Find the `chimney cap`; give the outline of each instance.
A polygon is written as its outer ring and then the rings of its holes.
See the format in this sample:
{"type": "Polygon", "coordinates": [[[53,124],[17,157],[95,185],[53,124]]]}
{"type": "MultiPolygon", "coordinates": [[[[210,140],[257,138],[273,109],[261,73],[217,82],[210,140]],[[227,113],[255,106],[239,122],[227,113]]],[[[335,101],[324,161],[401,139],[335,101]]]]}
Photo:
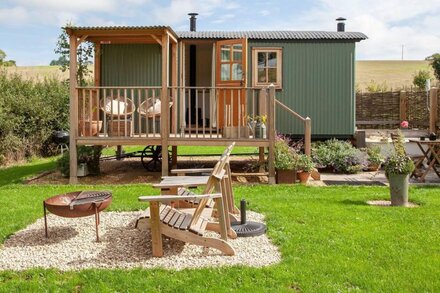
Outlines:
{"type": "Polygon", "coordinates": [[[335,20],[338,21],[346,21],[346,18],[340,17],[339,17],[335,20]]]}
{"type": "Polygon", "coordinates": [[[188,13],[189,16],[194,17],[198,15],[198,13],[188,13]]]}

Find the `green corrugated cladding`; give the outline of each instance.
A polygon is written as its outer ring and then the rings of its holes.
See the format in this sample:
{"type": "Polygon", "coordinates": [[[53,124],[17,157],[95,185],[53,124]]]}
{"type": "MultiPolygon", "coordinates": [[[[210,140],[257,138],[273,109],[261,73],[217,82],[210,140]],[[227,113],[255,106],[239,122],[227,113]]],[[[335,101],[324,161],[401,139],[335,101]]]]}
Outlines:
{"type": "MultiPolygon", "coordinates": [[[[162,69],[161,50],[161,46],[157,44],[111,44],[107,45],[101,45],[101,86],[161,86],[161,75],[162,69]]],[[[132,95],[130,89],[127,93],[127,97],[132,99],[137,107],[138,105],[138,91],[134,90],[132,95]]],[[[138,113],[134,112],[133,117],[134,121],[138,121],[138,113]]],[[[137,132],[139,127],[138,123],[134,123],[134,131],[137,132]]],[[[142,93],[141,102],[146,98],[142,93]]],[[[160,95],[160,91],[156,91],[156,95],[160,95]]],[[[142,127],[144,132],[146,131],[145,127],[142,127]]],[[[113,95],[118,95],[114,91],[113,95]]],[[[151,96],[151,91],[149,95],[151,96]]]]}
{"type": "MultiPolygon", "coordinates": [[[[256,42],[249,40],[249,63],[251,67],[251,53],[252,47],[279,47],[283,49],[283,71],[282,90],[277,90],[276,98],[304,117],[309,116],[312,120],[312,134],[316,136],[342,136],[353,135],[355,130],[355,92],[354,88],[355,42],[324,42],[260,41],[256,42]]],[[[161,86],[161,47],[157,44],[111,44],[102,46],[101,73],[101,86],[161,86]]],[[[276,129],[281,133],[303,135],[303,124],[286,111],[277,106],[276,129]]],[[[251,79],[252,70],[249,66],[249,85],[251,85],[251,79]]]]}
{"type": "Polygon", "coordinates": [[[110,44],[108,45],[101,45],[101,86],[161,86],[161,46],[157,44],[110,44]]]}
{"type": "MultiPolygon", "coordinates": [[[[276,90],[276,98],[304,117],[310,117],[312,121],[312,135],[319,136],[340,136],[353,135],[355,130],[355,92],[354,88],[355,56],[355,42],[257,42],[249,41],[249,64],[251,64],[251,53],[252,47],[283,47],[282,66],[283,75],[282,90],[276,90]]],[[[280,107],[276,105],[276,131],[286,134],[303,134],[303,124],[297,119],[280,107]]],[[[253,80],[249,75],[249,81],[253,80]]]]}

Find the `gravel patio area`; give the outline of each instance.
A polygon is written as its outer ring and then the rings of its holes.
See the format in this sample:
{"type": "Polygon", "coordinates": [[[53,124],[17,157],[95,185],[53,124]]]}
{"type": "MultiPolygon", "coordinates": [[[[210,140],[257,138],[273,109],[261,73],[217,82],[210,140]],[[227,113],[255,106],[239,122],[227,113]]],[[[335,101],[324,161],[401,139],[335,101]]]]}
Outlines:
{"type": "MultiPolygon", "coordinates": [[[[5,241],[0,251],[0,270],[22,270],[39,267],[44,268],[57,268],[64,271],[91,268],[133,268],[137,267],[148,268],[158,267],[169,269],[176,269],[241,265],[256,267],[266,266],[280,262],[281,255],[276,246],[274,246],[266,235],[228,240],[236,251],[236,256],[225,256],[216,250],[188,244],[172,239],[164,238],[164,258],[152,258],[151,253],[151,239],[149,231],[144,231],[134,228],[136,220],[143,212],[102,212],[99,230],[101,242],[97,243],[95,237],[94,216],[79,218],[62,218],[52,214],[48,215],[49,238],[44,237],[44,218],[40,218],[36,222],[17,232],[5,241]]],[[[264,217],[260,214],[249,211],[247,215],[248,220],[253,221],[264,222],[264,217]]]]}

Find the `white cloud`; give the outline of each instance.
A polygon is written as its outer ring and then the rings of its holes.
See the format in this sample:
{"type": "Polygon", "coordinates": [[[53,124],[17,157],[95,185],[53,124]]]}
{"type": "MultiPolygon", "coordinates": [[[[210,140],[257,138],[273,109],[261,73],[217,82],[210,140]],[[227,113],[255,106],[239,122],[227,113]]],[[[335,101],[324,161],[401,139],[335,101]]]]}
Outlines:
{"type": "Polygon", "coordinates": [[[24,22],[26,22],[29,16],[26,10],[22,7],[14,7],[12,8],[0,8],[0,24],[6,24],[14,26],[20,25],[24,22]]]}
{"type": "Polygon", "coordinates": [[[188,19],[188,12],[196,12],[200,14],[198,18],[202,20],[209,17],[215,13],[217,9],[224,8],[233,4],[229,3],[229,5],[226,0],[204,0],[200,1],[192,0],[171,0],[169,6],[156,6],[152,12],[155,19],[159,20],[160,24],[180,24],[183,20],[188,19]]]}
{"type": "Polygon", "coordinates": [[[319,5],[305,12],[292,23],[277,24],[295,30],[336,30],[335,18],[342,16],[347,18],[346,31],[359,31],[364,33],[370,38],[357,44],[357,56],[361,59],[401,59],[401,45],[405,45],[404,59],[422,59],[440,49],[440,35],[438,29],[440,25],[440,0],[427,0],[423,2],[408,0],[372,0],[364,1],[356,0],[348,2],[343,0],[320,0],[319,5]]]}
{"type": "Polygon", "coordinates": [[[233,14],[225,14],[223,15],[219,15],[221,16],[214,20],[213,19],[212,23],[222,23],[226,21],[235,17],[235,15],[233,14]]]}
{"type": "Polygon", "coordinates": [[[270,11],[268,10],[261,10],[260,13],[262,16],[266,16],[270,15],[270,11]]]}
{"type": "Polygon", "coordinates": [[[24,6],[28,7],[29,9],[36,10],[63,11],[67,11],[72,13],[85,12],[90,12],[94,11],[99,12],[108,12],[115,11],[118,7],[118,2],[115,0],[16,0],[15,3],[24,6]]]}

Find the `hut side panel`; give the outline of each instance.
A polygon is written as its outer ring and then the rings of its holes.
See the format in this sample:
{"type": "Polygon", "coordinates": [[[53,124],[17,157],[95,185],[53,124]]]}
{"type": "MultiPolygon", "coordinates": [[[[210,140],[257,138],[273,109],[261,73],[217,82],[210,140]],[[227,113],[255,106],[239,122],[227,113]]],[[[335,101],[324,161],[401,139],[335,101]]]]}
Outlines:
{"type": "Polygon", "coordinates": [[[101,86],[161,86],[161,46],[157,44],[110,44],[108,45],[102,45],[101,66],[101,86]]]}
{"type": "MultiPolygon", "coordinates": [[[[355,74],[355,43],[351,42],[277,42],[255,42],[249,41],[249,63],[252,67],[251,50],[255,47],[279,47],[283,48],[282,90],[276,92],[276,98],[304,117],[309,116],[312,120],[312,135],[319,136],[346,136],[353,135],[355,130],[355,91],[354,86],[355,74]]],[[[304,134],[303,124],[281,109],[277,108],[276,126],[279,132],[297,135],[304,134]]],[[[249,80],[252,80],[252,70],[248,70],[249,74],[249,80]]]]}
{"type": "MultiPolygon", "coordinates": [[[[161,86],[162,73],[161,46],[157,44],[111,44],[107,45],[101,45],[101,86],[122,87],[127,87],[138,86],[142,87],[153,86],[161,86]]],[[[108,96],[119,97],[123,100],[125,95],[134,102],[134,106],[137,110],[143,102],[148,98],[155,97],[160,97],[160,90],[128,90],[121,89],[117,90],[105,90],[100,93],[108,96]]],[[[135,111],[130,122],[126,123],[121,123],[118,127],[118,122],[114,122],[110,127],[120,130],[122,125],[122,129],[133,129],[134,133],[144,132],[153,133],[159,133],[160,129],[159,125],[154,125],[150,120],[148,123],[135,111]]],[[[131,134],[131,131],[122,133],[127,133],[131,134]]]]}

